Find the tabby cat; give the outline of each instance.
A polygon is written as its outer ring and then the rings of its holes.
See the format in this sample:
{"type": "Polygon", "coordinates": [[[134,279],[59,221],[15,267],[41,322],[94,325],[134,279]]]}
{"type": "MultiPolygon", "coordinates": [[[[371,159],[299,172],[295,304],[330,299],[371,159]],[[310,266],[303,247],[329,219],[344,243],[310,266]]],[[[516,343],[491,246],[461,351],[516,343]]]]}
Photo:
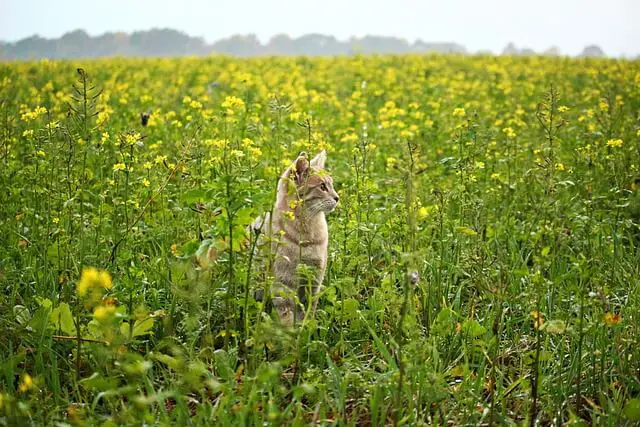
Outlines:
{"type": "Polygon", "coordinates": [[[272,289],[272,302],[283,324],[287,326],[303,319],[309,302],[314,313],[317,305],[317,294],[322,285],[327,262],[328,230],[325,214],[336,209],[339,197],[333,186],[333,180],[324,168],[327,156],[324,150],[309,161],[306,153],[302,152],[295,161],[281,176],[278,183],[276,200],[272,218],[268,213],[255,220],[252,226],[255,230],[260,230],[265,238],[261,242],[269,242],[272,251],[275,255],[273,267],[276,282],[272,289]],[[311,277],[300,273],[299,263],[312,269],[311,277]]]}

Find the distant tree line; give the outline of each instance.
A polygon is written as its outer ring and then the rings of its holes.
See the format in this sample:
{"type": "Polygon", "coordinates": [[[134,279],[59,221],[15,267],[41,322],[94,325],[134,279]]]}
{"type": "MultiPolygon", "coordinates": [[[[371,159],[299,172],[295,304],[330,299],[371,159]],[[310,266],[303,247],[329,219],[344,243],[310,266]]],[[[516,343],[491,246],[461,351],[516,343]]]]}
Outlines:
{"type": "MultiPolygon", "coordinates": [[[[309,34],[296,38],[292,38],[284,34],[276,35],[265,44],[261,43],[255,35],[237,35],[208,44],[200,37],[192,37],[182,32],[171,29],[154,29],[147,31],[137,31],[130,34],[119,32],[110,32],[92,38],[85,30],[77,30],[67,33],[56,39],[46,39],[36,35],[11,43],[0,41],[0,59],[76,58],[89,58],[115,56],[197,56],[216,54],[225,54],[243,57],[265,55],[295,55],[324,56],[381,53],[424,53],[433,52],[466,54],[467,50],[464,46],[451,42],[431,43],[418,40],[412,43],[402,38],[377,36],[353,37],[345,41],[341,41],[332,36],[317,34],[309,34]]],[[[502,54],[517,55],[536,54],[531,49],[518,50],[511,42],[504,50],[502,54]]],[[[598,46],[588,46],[582,54],[586,56],[605,56],[598,46]]],[[[552,48],[542,54],[559,55],[559,49],[552,48]]]]}

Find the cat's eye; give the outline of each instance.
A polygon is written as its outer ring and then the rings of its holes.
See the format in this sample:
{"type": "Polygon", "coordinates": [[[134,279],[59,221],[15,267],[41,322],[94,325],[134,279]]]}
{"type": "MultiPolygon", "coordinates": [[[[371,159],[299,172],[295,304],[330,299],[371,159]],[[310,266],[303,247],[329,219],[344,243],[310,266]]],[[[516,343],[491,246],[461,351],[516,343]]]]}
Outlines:
{"type": "Polygon", "coordinates": [[[326,191],[325,192],[327,191],[327,187],[323,182],[320,187],[322,191],[326,191]]]}

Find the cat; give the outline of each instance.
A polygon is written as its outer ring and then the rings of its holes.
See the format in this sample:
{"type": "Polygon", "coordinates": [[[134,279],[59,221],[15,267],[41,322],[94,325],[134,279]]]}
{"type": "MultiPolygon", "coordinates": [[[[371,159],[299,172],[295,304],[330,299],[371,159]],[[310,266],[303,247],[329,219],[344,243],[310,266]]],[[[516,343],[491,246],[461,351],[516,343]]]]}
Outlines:
{"type": "Polygon", "coordinates": [[[305,309],[311,299],[311,313],[315,312],[317,305],[317,295],[322,286],[327,262],[328,238],[328,228],[325,215],[335,209],[340,198],[333,186],[333,180],[324,168],[327,156],[324,150],[309,161],[306,152],[301,152],[294,163],[284,171],[278,182],[276,201],[272,212],[272,216],[268,213],[256,219],[252,225],[253,230],[262,234],[262,246],[268,241],[274,256],[273,269],[276,282],[271,288],[272,303],[283,325],[288,326],[303,319],[305,315],[305,309]],[[299,263],[312,269],[311,278],[299,273],[299,263]]]}

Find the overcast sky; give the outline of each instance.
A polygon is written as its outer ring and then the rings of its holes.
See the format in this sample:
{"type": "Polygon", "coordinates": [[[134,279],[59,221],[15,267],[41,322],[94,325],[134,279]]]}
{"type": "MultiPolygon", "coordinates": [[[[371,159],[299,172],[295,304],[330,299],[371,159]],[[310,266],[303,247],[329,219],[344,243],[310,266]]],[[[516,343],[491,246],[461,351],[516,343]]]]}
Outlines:
{"type": "Polygon", "coordinates": [[[425,41],[449,41],[464,44],[470,51],[489,50],[499,53],[510,40],[518,47],[528,47],[541,51],[553,45],[558,46],[564,54],[579,54],[587,44],[597,44],[610,56],[635,56],[640,54],[640,0],[438,0],[394,0],[390,1],[368,0],[169,0],[0,0],[0,40],[13,41],[36,34],[49,38],[58,37],[71,30],[82,28],[94,36],[109,31],[125,31],[144,30],[156,27],[168,27],[184,31],[190,35],[203,37],[210,42],[236,34],[254,33],[264,42],[275,34],[286,33],[294,37],[313,32],[333,35],[340,39],[367,34],[402,37],[412,41],[419,38],[425,41]]]}

